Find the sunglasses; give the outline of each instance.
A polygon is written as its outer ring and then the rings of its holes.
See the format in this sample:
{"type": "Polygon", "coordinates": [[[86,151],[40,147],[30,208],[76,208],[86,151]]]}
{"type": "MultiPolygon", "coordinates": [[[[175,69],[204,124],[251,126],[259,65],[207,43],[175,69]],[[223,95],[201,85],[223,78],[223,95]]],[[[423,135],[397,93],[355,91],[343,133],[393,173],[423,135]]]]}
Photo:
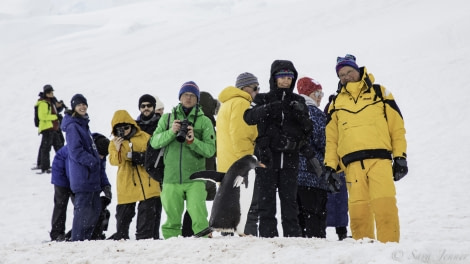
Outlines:
{"type": "Polygon", "coordinates": [[[124,126],[120,126],[116,127],[116,130],[128,130],[132,127],[130,125],[126,125],[124,126]]]}
{"type": "Polygon", "coordinates": [[[140,108],[144,109],[145,108],[153,108],[153,105],[151,104],[142,104],[141,103],[140,108]]]}

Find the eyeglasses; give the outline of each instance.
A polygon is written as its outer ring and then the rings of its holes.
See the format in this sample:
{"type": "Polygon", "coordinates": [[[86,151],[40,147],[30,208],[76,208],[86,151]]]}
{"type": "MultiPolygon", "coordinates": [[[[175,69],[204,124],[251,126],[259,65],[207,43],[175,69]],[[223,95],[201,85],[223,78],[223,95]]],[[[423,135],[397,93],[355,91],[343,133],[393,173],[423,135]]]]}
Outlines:
{"type": "Polygon", "coordinates": [[[151,104],[142,104],[141,103],[140,108],[144,109],[145,108],[153,108],[153,105],[151,104]]]}
{"type": "Polygon", "coordinates": [[[318,90],[314,92],[314,96],[318,98],[325,96],[324,95],[324,93],[322,91],[318,90]]]}

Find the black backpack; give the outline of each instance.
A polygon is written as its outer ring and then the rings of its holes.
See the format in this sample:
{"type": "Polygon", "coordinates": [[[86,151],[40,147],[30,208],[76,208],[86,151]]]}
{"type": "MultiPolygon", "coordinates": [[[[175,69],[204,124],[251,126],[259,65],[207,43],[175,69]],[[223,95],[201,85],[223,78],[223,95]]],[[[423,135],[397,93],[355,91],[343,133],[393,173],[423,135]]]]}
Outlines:
{"type": "MultiPolygon", "coordinates": [[[[38,115],[38,103],[36,103],[36,105],[34,107],[34,121],[35,127],[39,127],[39,123],[40,121],[38,115]]],[[[49,109],[51,107],[49,103],[48,105],[49,109]]]]}
{"type": "MultiPolygon", "coordinates": [[[[144,167],[149,176],[160,183],[160,185],[163,181],[164,164],[163,160],[163,156],[164,150],[166,148],[154,149],[150,144],[150,139],[149,139],[146,150],[145,155],[144,167]]],[[[169,126],[170,114],[168,114],[167,125],[167,129],[169,129],[169,126]]]]}

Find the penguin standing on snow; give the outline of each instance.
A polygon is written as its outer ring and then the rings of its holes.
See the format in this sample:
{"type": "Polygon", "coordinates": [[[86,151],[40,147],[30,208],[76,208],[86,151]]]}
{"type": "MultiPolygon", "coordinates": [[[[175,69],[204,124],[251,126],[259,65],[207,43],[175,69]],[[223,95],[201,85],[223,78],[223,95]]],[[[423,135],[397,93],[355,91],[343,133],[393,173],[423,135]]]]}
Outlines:
{"type": "Polygon", "coordinates": [[[209,227],[194,235],[197,237],[201,237],[207,235],[213,231],[226,232],[236,232],[243,236],[245,221],[240,221],[242,212],[247,212],[251,202],[251,198],[247,205],[240,203],[240,187],[244,182],[246,189],[248,186],[248,173],[256,167],[264,167],[264,165],[257,160],[256,156],[252,155],[246,155],[235,162],[226,173],[224,173],[213,171],[203,171],[197,172],[191,175],[190,179],[197,180],[208,180],[221,183],[217,191],[212,206],[211,214],[209,222],[209,227]]]}

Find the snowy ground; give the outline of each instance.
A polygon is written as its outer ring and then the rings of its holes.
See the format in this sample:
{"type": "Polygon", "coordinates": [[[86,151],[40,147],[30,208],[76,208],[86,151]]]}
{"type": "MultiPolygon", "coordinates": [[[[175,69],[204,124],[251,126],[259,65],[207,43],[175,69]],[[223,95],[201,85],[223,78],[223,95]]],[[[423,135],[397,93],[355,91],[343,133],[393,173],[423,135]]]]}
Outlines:
{"type": "MultiPolygon", "coordinates": [[[[0,136],[1,183],[0,188],[0,263],[315,263],[470,263],[470,199],[468,193],[470,174],[466,167],[470,153],[468,135],[470,110],[466,106],[469,100],[467,71],[470,67],[470,3],[462,0],[371,1],[359,0],[318,1],[208,0],[149,1],[131,0],[2,0],[0,6],[0,83],[3,96],[0,111],[3,115],[0,136]],[[260,79],[262,92],[267,90],[270,65],[274,59],[291,59],[300,74],[313,77],[321,83],[326,94],[334,93],[338,81],[334,69],[336,57],[348,53],[356,55],[360,66],[365,65],[378,81],[392,91],[403,113],[407,130],[409,175],[396,185],[401,227],[401,242],[384,244],[370,241],[337,241],[333,229],[328,229],[327,239],[278,238],[270,239],[230,237],[216,237],[212,239],[180,238],[156,241],[92,241],[72,243],[47,242],[53,203],[53,190],[49,175],[37,175],[29,169],[35,162],[40,139],[33,125],[33,105],[44,84],[49,83],[56,89],[55,95],[69,104],[71,95],[82,92],[88,99],[91,130],[108,135],[111,130],[110,122],[115,109],[125,109],[137,117],[137,99],[146,92],[159,96],[168,110],[177,103],[177,93],[182,82],[193,80],[204,90],[216,96],[226,86],[233,85],[238,74],[247,71],[254,73],[260,79]]],[[[108,236],[115,231],[115,201],[109,206],[112,216],[108,236]]],[[[116,168],[108,166],[110,182],[115,182],[116,168]]],[[[66,226],[71,227],[71,209],[66,226]]]]}

